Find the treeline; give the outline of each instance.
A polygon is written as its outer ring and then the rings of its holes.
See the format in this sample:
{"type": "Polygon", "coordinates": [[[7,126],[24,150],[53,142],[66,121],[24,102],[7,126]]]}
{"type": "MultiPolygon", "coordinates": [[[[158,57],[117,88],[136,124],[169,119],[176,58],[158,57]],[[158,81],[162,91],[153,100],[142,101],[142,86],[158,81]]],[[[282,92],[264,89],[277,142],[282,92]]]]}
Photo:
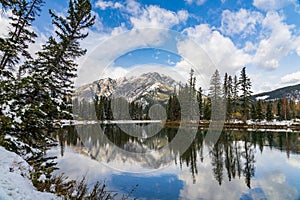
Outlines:
{"type": "MultiPolygon", "coordinates": [[[[272,100],[274,101],[257,100],[252,98],[251,81],[246,72],[245,66],[241,71],[239,77],[230,75],[225,73],[223,81],[218,70],[215,71],[211,78],[209,90],[207,96],[203,95],[203,91],[200,86],[197,91],[195,87],[196,78],[192,69],[190,75],[189,84],[187,84],[183,87],[181,87],[171,95],[166,106],[167,112],[168,120],[172,121],[181,120],[181,115],[184,111],[181,107],[180,99],[189,98],[195,100],[200,119],[207,120],[211,120],[212,108],[212,100],[217,98],[223,101],[225,105],[226,114],[225,119],[228,120],[236,119],[245,121],[249,119],[258,120],[266,120],[270,121],[274,119],[281,120],[288,120],[296,118],[300,118],[300,103],[296,104],[294,99],[287,99],[285,96],[280,99],[272,100]],[[190,91],[187,93],[184,91],[190,91]]],[[[193,109],[187,110],[189,114],[193,115],[193,109]]]]}
{"type": "MultiPolygon", "coordinates": [[[[115,118],[117,117],[113,115],[112,103],[112,99],[108,97],[104,96],[95,96],[92,102],[86,101],[85,99],[79,100],[76,97],[73,101],[73,113],[75,114],[77,119],[92,120],[118,120],[121,118],[115,118]]],[[[134,102],[127,102],[126,108],[128,108],[129,115],[131,120],[142,120],[149,119],[148,113],[149,114],[148,110],[149,106],[148,107],[147,105],[145,109],[140,103],[134,102]]],[[[126,110],[122,110],[123,113],[126,114],[126,110]]],[[[120,109],[122,108],[118,108],[116,109],[120,109]]]]}
{"type": "Polygon", "coordinates": [[[43,140],[45,133],[49,132],[53,127],[54,123],[59,119],[71,118],[71,101],[70,101],[74,86],[73,81],[76,76],[77,64],[74,60],[86,53],[86,50],[81,48],[79,42],[88,36],[87,29],[94,24],[95,16],[92,15],[92,7],[89,0],[70,0],[68,8],[64,16],[56,14],[53,10],[49,11],[55,31],[34,55],[29,52],[29,46],[35,42],[38,35],[34,31],[32,24],[39,15],[44,2],[43,0],[34,0],[30,1],[20,0],[5,0],[0,2],[2,12],[12,11],[12,15],[9,17],[10,23],[8,27],[1,27],[9,32],[0,38],[0,144],[6,134],[11,134],[31,145],[35,145],[43,140]]]}
{"type": "MultiPolygon", "coordinates": [[[[300,104],[296,104],[294,100],[285,97],[271,101],[259,100],[253,99],[251,88],[251,81],[246,72],[245,66],[240,72],[240,77],[234,76],[225,73],[223,80],[218,70],[215,71],[210,80],[210,86],[208,91],[208,95],[204,95],[202,87],[196,88],[196,79],[193,68],[191,69],[189,78],[186,84],[174,88],[174,92],[169,98],[167,102],[163,105],[166,111],[168,121],[193,120],[210,120],[212,116],[212,109],[216,109],[214,115],[218,114],[223,115],[225,120],[241,120],[245,121],[249,119],[256,120],[266,120],[270,121],[274,119],[279,120],[288,120],[300,117],[300,104]],[[215,106],[215,108],[212,108],[213,101],[217,101],[222,102],[224,108],[215,106]]],[[[88,102],[84,100],[79,101],[76,98],[73,102],[74,109],[79,115],[79,119],[118,120],[123,119],[142,120],[149,119],[149,107],[154,106],[150,103],[146,105],[139,102],[126,102],[123,108],[119,104],[117,109],[121,109],[124,114],[128,111],[130,117],[114,116],[112,106],[112,99],[104,96],[95,96],[92,102],[88,102]]]]}

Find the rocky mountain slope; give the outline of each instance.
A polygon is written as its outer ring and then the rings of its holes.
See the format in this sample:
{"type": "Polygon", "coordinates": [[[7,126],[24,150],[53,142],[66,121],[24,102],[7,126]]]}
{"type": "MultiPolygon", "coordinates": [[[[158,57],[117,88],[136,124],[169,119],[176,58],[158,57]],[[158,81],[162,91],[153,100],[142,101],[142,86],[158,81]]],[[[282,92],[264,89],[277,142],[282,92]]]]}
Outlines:
{"type": "Polygon", "coordinates": [[[117,97],[125,97],[129,101],[139,101],[142,103],[149,103],[149,101],[153,101],[166,102],[171,94],[174,92],[174,87],[180,84],[170,77],[156,72],[152,72],[150,73],[146,73],[139,76],[124,77],[116,79],[107,78],[96,81],[90,84],[85,85],[77,89],[74,95],[80,99],[91,100],[96,96],[117,97]]]}

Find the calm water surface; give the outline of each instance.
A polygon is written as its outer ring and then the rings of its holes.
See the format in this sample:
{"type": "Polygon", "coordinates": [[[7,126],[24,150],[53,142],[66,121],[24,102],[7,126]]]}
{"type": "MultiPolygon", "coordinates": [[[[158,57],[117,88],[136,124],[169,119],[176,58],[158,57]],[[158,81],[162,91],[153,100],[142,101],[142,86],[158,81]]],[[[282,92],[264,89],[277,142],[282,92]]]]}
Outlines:
{"type": "Polygon", "coordinates": [[[48,151],[48,155],[56,155],[59,169],[56,173],[63,173],[73,179],[80,179],[85,176],[90,187],[98,181],[106,183],[110,191],[115,191],[121,194],[127,194],[134,188],[131,196],[140,199],[273,199],[300,199],[300,133],[270,132],[223,131],[216,145],[203,140],[208,132],[199,129],[190,147],[181,155],[173,146],[168,147],[168,151],[160,151],[177,135],[178,129],[174,128],[164,128],[157,134],[151,137],[145,136],[141,138],[131,136],[125,133],[116,125],[83,125],[78,127],[71,126],[60,129],[54,136],[59,140],[60,145],[48,151]]]}

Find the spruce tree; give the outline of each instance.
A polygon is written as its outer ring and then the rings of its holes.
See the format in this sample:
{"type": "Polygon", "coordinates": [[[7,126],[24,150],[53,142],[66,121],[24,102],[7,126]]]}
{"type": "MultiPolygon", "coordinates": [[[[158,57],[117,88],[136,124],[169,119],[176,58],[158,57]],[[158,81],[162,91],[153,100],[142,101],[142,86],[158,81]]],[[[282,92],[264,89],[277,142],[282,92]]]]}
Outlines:
{"type": "Polygon", "coordinates": [[[225,73],[223,89],[224,91],[224,96],[226,100],[226,118],[229,119],[231,118],[232,112],[233,93],[233,83],[232,76],[228,75],[226,74],[228,73],[225,73]],[[226,82],[225,80],[226,78],[226,82]]]}
{"type": "Polygon", "coordinates": [[[273,119],[273,115],[272,108],[273,107],[272,102],[269,101],[267,104],[266,117],[267,120],[270,121],[273,119]]]}
{"type": "Polygon", "coordinates": [[[35,0],[28,2],[24,0],[9,0],[5,1],[0,1],[4,9],[11,9],[12,15],[10,19],[9,31],[7,36],[0,38],[0,128],[2,133],[7,132],[18,132],[20,127],[19,121],[20,121],[24,105],[20,102],[23,97],[19,93],[19,81],[15,75],[16,70],[18,70],[20,59],[24,60],[31,59],[31,55],[28,51],[28,46],[30,43],[34,43],[34,39],[36,38],[36,34],[32,31],[31,24],[39,14],[41,5],[43,4],[43,0],[35,0]],[[10,113],[4,113],[2,109],[9,109],[10,113]]]}
{"type": "Polygon", "coordinates": [[[73,80],[76,76],[77,63],[73,60],[87,53],[85,49],[81,49],[79,41],[87,37],[89,33],[85,32],[87,28],[93,25],[95,17],[91,13],[91,4],[89,0],[69,0],[69,8],[66,17],[56,15],[53,11],[49,11],[52,18],[52,23],[56,28],[56,37],[50,36],[47,42],[37,54],[37,58],[30,62],[28,62],[23,66],[31,76],[24,77],[22,80],[22,84],[26,85],[26,89],[24,93],[26,95],[26,104],[30,105],[30,109],[27,110],[28,114],[34,112],[44,116],[41,120],[41,127],[49,126],[54,119],[64,118],[69,112],[71,104],[70,101],[73,90],[73,80]]]}
{"type": "Polygon", "coordinates": [[[211,78],[209,92],[208,96],[209,96],[212,101],[214,100],[214,101],[218,100],[222,98],[223,94],[221,86],[221,80],[220,75],[218,70],[216,70],[212,76],[211,78]]]}
{"type": "Polygon", "coordinates": [[[200,120],[203,114],[203,107],[202,92],[203,92],[201,87],[200,86],[197,92],[197,100],[199,108],[199,112],[200,118],[200,120]]]}
{"type": "Polygon", "coordinates": [[[22,55],[25,59],[29,59],[32,57],[28,51],[28,43],[34,43],[34,39],[38,36],[31,30],[32,23],[35,19],[35,17],[39,14],[41,5],[43,4],[43,0],[34,0],[30,2],[24,0],[20,0],[13,4],[12,14],[14,14],[9,18],[13,21],[10,24],[12,28],[10,30],[6,39],[0,38],[0,50],[2,54],[0,62],[0,75],[6,75],[2,73],[6,68],[15,69],[16,64],[20,61],[22,55]]]}
{"type": "Polygon", "coordinates": [[[284,119],[283,108],[283,103],[282,99],[279,99],[277,103],[277,117],[279,121],[280,119],[280,121],[284,119]]]}
{"type": "Polygon", "coordinates": [[[226,104],[225,106],[224,103],[225,103],[223,99],[224,95],[222,88],[220,75],[218,70],[216,70],[214,74],[213,74],[211,78],[209,92],[208,96],[209,96],[211,102],[211,106],[212,120],[223,120],[222,112],[223,110],[225,115],[226,104]]]}
{"type": "Polygon", "coordinates": [[[263,120],[264,119],[264,115],[262,107],[262,102],[260,99],[257,103],[256,109],[257,117],[258,120],[263,120]]]}
{"type": "Polygon", "coordinates": [[[239,92],[238,83],[238,79],[236,75],[234,76],[233,85],[233,89],[232,93],[233,91],[232,97],[233,95],[233,112],[236,113],[237,111],[238,97],[239,99],[238,90],[239,92]]]}
{"type": "Polygon", "coordinates": [[[244,66],[241,71],[240,78],[239,77],[239,82],[241,93],[240,100],[241,98],[241,105],[243,118],[244,120],[248,118],[249,110],[249,108],[251,104],[251,93],[252,95],[251,86],[251,82],[249,78],[246,73],[246,69],[244,66]]]}
{"type": "Polygon", "coordinates": [[[255,105],[254,102],[251,106],[251,118],[252,120],[256,120],[257,118],[257,110],[255,105]]]}

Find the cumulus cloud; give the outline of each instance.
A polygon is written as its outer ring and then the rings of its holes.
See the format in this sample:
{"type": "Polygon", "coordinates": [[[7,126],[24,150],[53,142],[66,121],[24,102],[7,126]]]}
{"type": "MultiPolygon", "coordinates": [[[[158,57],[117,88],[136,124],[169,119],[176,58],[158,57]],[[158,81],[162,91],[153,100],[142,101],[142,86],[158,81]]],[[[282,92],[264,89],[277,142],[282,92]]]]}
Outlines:
{"type": "Polygon", "coordinates": [[[281,9],[282,8],[292,3],[296,3],[296,0],[254,0],[253,3],[254,6],[262,10],[268,11],[281,9]]]}
{"type": "Polygon", "coordinates": [[[246,35],[255,33],[257,24],[261,21],[262,21],[263,17],[261,13],[254,11],[249,11],[245,9],[241,9],[237,12],[233,12],[229,10],[224,10],[222,13],[221,27],[220,29],[224,34],[231,35],[241,34],[242,33],[243,35],[248,34],[246,35]]]}
{"type": "Polygon", "coordinates": [[[176,13],[159,7],[157,6],[151,5],[141,10],[142,14],[137,16],[133,16],[129,18],[134,28],[146,28],[144,27],[150,28],[148,27],[155,28],[171,28],[171,27],[187,20],[188,16],[188,12],[184,10],[179,11],[176,13]]]}
{"type": "Polygon", "coordinates": [[[105,69],[113,64],[114,60],[128,52],[132,51],[136,49],[145,48],[153,48],[164,49],[164,43],[167,39],[169,37],[168,30],[162,29],[135,29],[122,32],[122,28],[118,27],[113,31],[109,34],[103,35],[95,33],[86,41],[90,43],[87,45],[91,50],[81,63],[81,67],[79,71],[77,80],[76,85],[80,85],[94,81],[99,79],[99,78],[105,69]],[[95,37],[98,40],[94,40],[95,37]]]}
{"type": "Polygon", "coordinates": [[[201,5],[205,3],[207,1],[205,0],[186,0],[187,4],[189,4],[196,3],[197,5],[201,5]]]}
{"type": "Polygon", "coordinates": [[[121,8],[124,6],[120,3],[118,2],[106,1],[100,0],[96,2],[95,5],[97,7],[101,9],[102,10],[106,10],[108,8],[112,8],[116,9],[121,8]]]}
{"type": "Polygon", "coordinates": [[[297,46],[296,42],[296,38],[292,34],[293,25],[287,25],[284,21],[284,17],[280,16],[277,12],[269,12],[266,16],[262,22],[263,32],[265,33],[269,33],[269,36],[265,37],[259,42],[256,53],[255,53],[253,61],[255,63],[259,66],[264,67],[270,69],[276,69],[279,65],[279,61],[291,51],[296,50],[297,46]]]}
{"type": "MultiPolygon", "coordinates": [[[[218,31],[213,27],[207,24],[201,24],[192,28],[191,27],[184,30],[183,32],[192,39],[199,44],[202,49],[208,54],[205,56],[210,58],[217,68],[221,70],[221,72],[233,72],[242,66],[249,64],[251,60],[251,56],[244,52],[244,50],[237,48],[230,38],[224,36],[218,31]]],[[[182,43],[178,45],[178,49],[179,53],[185,56],[187,54],[191,54],[190,56],[197,54],[197,49],[187,43],[188,44],[182,44],[182,43]]],[[[196,57],[200,61],[206,58],[201,57],[196,57]]]]}
{"type": "Polygon", "coordinates": [[[281,83],[295,83],[300,82],[300,71],[299,71],[289,74],[286,75],[281,78],[281,83]]]}

